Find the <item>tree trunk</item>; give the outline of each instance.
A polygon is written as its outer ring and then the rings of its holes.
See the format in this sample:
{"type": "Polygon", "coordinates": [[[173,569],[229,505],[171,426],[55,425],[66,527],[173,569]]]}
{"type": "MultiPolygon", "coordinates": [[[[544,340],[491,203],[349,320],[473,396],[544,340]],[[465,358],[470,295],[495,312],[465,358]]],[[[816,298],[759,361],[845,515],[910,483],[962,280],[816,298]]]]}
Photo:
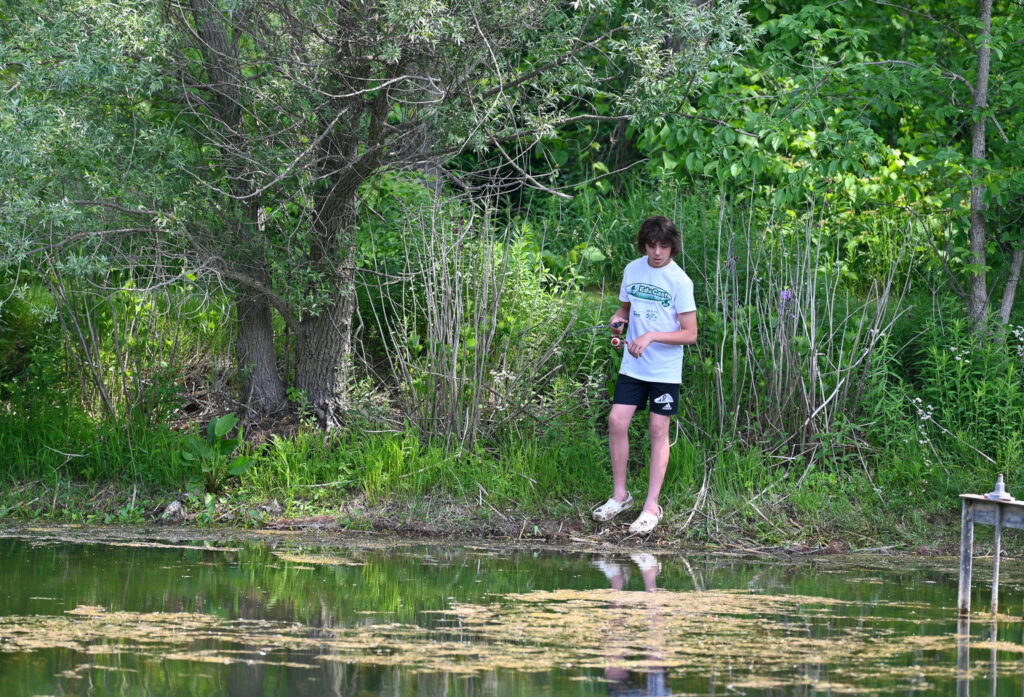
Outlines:
{"type": "MultiPolygon", "coordinates": [[[[986,275],[986,247],[987,237],[985,207],[983,199],[985,189],[981,182],[984,174],[975,163],[972,172],[972,183],[970,199],[970,221],[969,242],[971,263],[975,268],[969,274],[969,285],[967,303],[969,316],[976,331],[981,329],[986,319],[988,307],[988,293],[986,275]]],[[[976,163],[986,157],[986,117],[983,111],[987,106],[987,96],[991,58],[990,35],[991,30],[992,0],[979,0],[981,27],[979,35],[977,75],[974,88],[973,101],[974,124],[972,130],[971,156],[976,163]]]]}
{"type": "Polygon", "coordinates": [[[355,302],[354,286],[349,282],[340,286],[333,300],[320,315],[302,320],[302,334],[298,342],[296,360],[295,387],[302,391],[309,403],[318,422],[325,428],[330,429],[340,425],[345,405],[346,383],[351,374],[352,324],[355,302]]]}
{"type": "Polygon", "coordinates": [[[355,216],[358,178],[351,177],[336,183],[318,199],[313,228],[318,242],[316,255],[308,260],[311,267],[321,269],[331,281],[332,295],[325,308],[318,315],[303,317],[297,345],[295,387],[303,392],[320,424],[327,429],[339,426],[343,412],[347,381],[350,376],[352,345],[352,323],[356,302],[355,285],[355,216]]]}
{"type": "MultiPolygon", "coordinates": [[[[246,162],[246,142],[240,135],[231,131],[242,113],[243,85],[237,47],[230,34],[223,15],[214,0],[191,0],[191,7],[196,26],[197,48],[201,51],[209,81],[207,88],[212,96],[206,104],[219,120],[229,127],[224,140],[216,144],[222,151],[234,180],[233,192],[237,195],[247,194],[252,183],[246,162]]],[[[260,417],[272,415],[281,411],[286,404],[286,388],[277,368],[271,306],[266,296],[249,288],[239,287],[236,291],[237,332],[236,337],[237,365],[240,377],[241,399],[250,415],[260,417]]],[[[250,199],[246,204],[236,204],[243,218],[240,233],[243,238],[262,230],[257,199],[250,199]]],[[[257,259],[255,264],[246,269],[247,273],[269,288],[265,259],[257,259]]]]}
{"type": "Polygon", "coordinates": [[[1015,299],[1017,288],[1020,280],[1022,268],[1022,264],[1024,264],[1024,249],[1013,249],[1012,254],[1009,276],[1004,287],[1002,299],[999,314],[1000,320],[1003,325],[1008,324],[1011,312],[1015,299]]]}
{"type": "MultiPolygon", "coordinates": [[[[302,320],[297,345],[295,387],[304,394],[320,424],[328,430],[340,425],[352,366],[352,329],[357,300],[355,291],[356,213],[359,186],[380,167],[386,138],[386,125],[392,104],[390,87],[384,87],[368,102],[361,94],[335,98],[335,113],[356,114],[355,121],[367,118],[367,134],[365,139],[356,136],[350,131],[323,124],[331,136],[322,139],[318,149],[319,193],[315,195],[315,216],[312,222],[314,241],[308,260],[309,268],[320,270],[332,289],[330,301],[323,310],[302,320]]],[[[408,65],[403,59],[388,67],[387,78],[397,78],[408,65]]],[[[351,59],[348,46],[341,46],[335,60],[342,65],[351,59]]],[[[340,87],[334,91],[343,96],[348,88],[340,87]]]]}
{"type": "Polygon", "coordinates": [[[281,411],[286,404],[286,391],[284,383],[277,369],[271,307],[265,295],[239,288],[236,298],[237,324],[237,356],[241,387],[241,399],[252,416],[260,417],[272,415],[281,411]]]}

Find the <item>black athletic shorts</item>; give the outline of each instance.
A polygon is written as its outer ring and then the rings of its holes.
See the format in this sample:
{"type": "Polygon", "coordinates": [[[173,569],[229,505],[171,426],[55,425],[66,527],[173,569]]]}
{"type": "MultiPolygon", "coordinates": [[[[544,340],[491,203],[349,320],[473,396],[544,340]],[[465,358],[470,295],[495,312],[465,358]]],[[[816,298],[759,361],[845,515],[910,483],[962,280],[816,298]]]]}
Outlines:
{"type": "Polygon", "coordinates": [[[613,400],[613,404],[635,405],[641,410],[649,406],[652,413],[664,414],[668,416],[675,415],[678,411],[679,384],[659,383],[643,381],[628,375],[620,374],[615,389],[613,400]]]}

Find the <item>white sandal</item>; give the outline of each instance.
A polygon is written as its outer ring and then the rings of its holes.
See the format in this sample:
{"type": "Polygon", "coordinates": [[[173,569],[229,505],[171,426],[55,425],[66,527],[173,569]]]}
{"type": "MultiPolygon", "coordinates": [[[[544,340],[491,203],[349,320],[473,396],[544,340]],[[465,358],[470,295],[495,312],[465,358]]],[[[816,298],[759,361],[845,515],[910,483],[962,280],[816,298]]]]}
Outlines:
{"type": "Polygon", "coordinates": [[[657,516],[646,511],[641,512],[640,516],[629,526],[629,532],[633,534],[647,534],[653,531],[663,517],[664,513],[663,509],[659,505],[657,516]]]}
{"type": "Polygon", "coordinates": [[[595,521],[604,522],[611,520],[619,514],[633,507],[633,498],[627,491],[627,496],[625,500],[621,502],[615,501],[614,498],[610,498],[603,504],[594,510],[592,516],[595,521]]]}

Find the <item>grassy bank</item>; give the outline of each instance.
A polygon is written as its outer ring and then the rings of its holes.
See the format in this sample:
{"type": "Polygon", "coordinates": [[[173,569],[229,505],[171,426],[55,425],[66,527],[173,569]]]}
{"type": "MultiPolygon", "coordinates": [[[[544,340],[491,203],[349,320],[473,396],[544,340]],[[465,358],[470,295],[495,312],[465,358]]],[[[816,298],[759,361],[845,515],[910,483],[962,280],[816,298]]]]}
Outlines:
{"type": "MultiPolygon", "coordinates": [[[[246,448],[254,457],[251,468],[217,496],[186,487],[189,473],[175,465],[175,453],[186,447],[186,435],[165,430],[125,432],[117,445],[137,454],[122,461],[120,476],[110,479],[89,476],[115,438],[101,433],[70,461],[45,478],[19,478],[10,474],[0,498],[0,519],[99,524],[160,523],[236,527],[321,527],[362,530],[386,530],[432,535],[482,535],[528,539],[624,541],[628,536],[623,525],[599,525],[590,521],[589,510],[608,495],[610,478],[604,441],[594,429],[548,442],[526,440],[453,453],[423,444],[413,432],[369,434],[360,428],[326,438],[318,431],[300,428],[286,437],[276,436],[246,448]],[[164,515],[175,500],[182,504],[181,514],[164,515]]],[[[883,547],[944,549],[952,545],[958,533],[958,493],[990,491],[994,473],[948,477],[891,495],[893,484],[908,476],[898,462],[872,469],[824,471],[815,466],[788,463],[735,448],[707,450],[679,428],[662,497],[667,516],[651,540],[629,540],[651,544],[741,549],[794,548],[850,550],[883,547]]],[[[646,490],[645,448],[634,448],[628,487],[636,495],[646,490]]],[[[638,424],[636,438],[645,436],[638,424]]]]}

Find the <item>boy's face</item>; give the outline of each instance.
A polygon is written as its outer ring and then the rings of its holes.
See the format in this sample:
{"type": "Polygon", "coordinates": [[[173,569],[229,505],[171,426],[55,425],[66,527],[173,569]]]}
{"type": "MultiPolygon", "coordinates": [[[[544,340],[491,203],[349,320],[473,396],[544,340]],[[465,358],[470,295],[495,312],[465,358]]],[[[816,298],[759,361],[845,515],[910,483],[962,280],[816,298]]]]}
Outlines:
{"type": "Polygon", "coordinates": [[[655,268],[659,268],[668,264],[671,259],[671,245],[659,242],[648,242],[645,246],[649,266],[655,268]]]}

